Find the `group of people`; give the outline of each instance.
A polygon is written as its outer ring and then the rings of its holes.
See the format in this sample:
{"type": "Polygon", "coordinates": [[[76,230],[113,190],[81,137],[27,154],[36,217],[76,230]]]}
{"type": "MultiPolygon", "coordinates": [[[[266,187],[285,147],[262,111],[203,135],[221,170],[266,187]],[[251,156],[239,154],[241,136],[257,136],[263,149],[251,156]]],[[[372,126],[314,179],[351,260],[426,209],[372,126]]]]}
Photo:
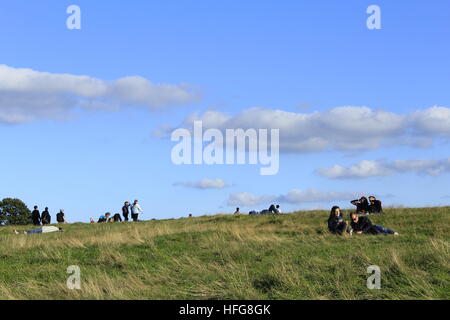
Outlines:
{"type": "Polygon", "coordinates": [[[345,233],[352,235],[353,233],[362,234],[368,234],[377,235],[381,234],[386,235],[398,235],[398,233],[393,230],[380,225],[372,224],[371,220],[364,214],[359,213],[355,212],[350,213],[350,223],[346,222],[343,217],[340,208],[337,206],[333,206],[331,210],[328,220],[328,228],[331,233],[341,235],[345,233]]]}
{"type": "MultiPolygon", "coordinates": [[[[44,225],[48,225],[51,224],[51,216],[49,212],[49,208],[45,206],[45,210],[41,213],[39,211],[38,206],[34,206],[34,209],[31,214],[32,223],[36,226],[44,225]]],[[[66,223],[66,221],[63,208],[61,209],[59,213],[56,214],[56,219],[58,223],[66,223]]]]}
{"type": "MultiPolygon", "coordinates": [[[[131,214],[131,219],[136,222],[138,219],[139,214],[143,214],[144,212],[140,206],[138,200],[134,200],[133,204],[130,204],[130,202],[126,201],[123,206],[122,209],[122,215],[124,219],[125,222],[128,222],[130,214],[131,214]]],[[[111,213],[108,212],[103,215],[100,216],[97,222],[98,223],[118,222],[122,222],[123,221],[121,216],[118,212],[112,216],[111,213]]],[[[93,218],[89,218],[91,223],[95,223],[95,220],[93,218]]]]}
{"type": "MultiPolygon", "coordinates": [[[[278,205],[271,204],[269,208],[270,209],[265,209],[259,212],[254,210],[250,211],[249,214],[250,215],[254,215],[263,214],[261,215],[268,214],[280,214],[281,212],[280,206],[278,205]]],[[[239,208],[236,208],[236,212],[233,214],[238,214],[239,212],[239,208]]]]}
{"type": "Polygon", "coordinates": [[[360,199],[352,200],[351,203],[352,204],[356,206],[356,210],[357,214],[382,214],[383,212],[382,205],[381,201],[376,199],[374,196],[370,196],[368,200],[366,197],[361,197],[360,199]]]}

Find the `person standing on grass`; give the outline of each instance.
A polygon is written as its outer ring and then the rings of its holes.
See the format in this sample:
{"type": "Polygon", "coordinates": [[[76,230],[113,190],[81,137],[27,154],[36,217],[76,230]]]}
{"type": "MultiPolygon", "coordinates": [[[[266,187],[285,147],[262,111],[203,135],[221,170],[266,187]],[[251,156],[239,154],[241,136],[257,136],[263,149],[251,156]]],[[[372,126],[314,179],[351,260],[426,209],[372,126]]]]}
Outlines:
{"type": "Polygon", "coordinates": [[[351,226],[357,234],[368,234],[377,235],[381,234],[388,235],[399,235],[398,233],[391,229],[384,227],[380,225],[373,225],[369,218],[364,216],[360,216],[355,212],[350,213],[351,222],[351,226]]]}
{"type": "Polygon", "coordinates": [[[130,212],[130,204],[127,200],[124,204],[124,206],[122,208],[122,214],[124,218],[124,219],[127,223],[129,221],[128,217],[130,212]]]}
{"type": "Polygon", "coordinates": [[[51,218],[50,214],[48,210],[48,207],[46,207],[44,211],[43,211],[41,215],[41,219],[42,225],[51,224],[51,218]]]}
{"type": "Polygon", "coordinates": [[[38,209],[38,206],[34,206],[34,210],[32,212],[31,216],[33,224],[36,226],[41,224],[41,217],[40,213],[38,209]]]}
{"type": "Polygon", "coordinates": [[[134,222],[138,221],[138,215],[144,213],[140,206],[137,199],[133,203],[133,205],[131,207],[131,216],[134,222]]]}
{"type": "Polygon", "coordinates": [[[330,214],[328,220],[328,228],[331,233],[341,235],[347,232],[351,234],[352,234],[352,230],[349,225],[345,222],[343,218],[339,207],[335,206],[331,208],[330,214]]]}

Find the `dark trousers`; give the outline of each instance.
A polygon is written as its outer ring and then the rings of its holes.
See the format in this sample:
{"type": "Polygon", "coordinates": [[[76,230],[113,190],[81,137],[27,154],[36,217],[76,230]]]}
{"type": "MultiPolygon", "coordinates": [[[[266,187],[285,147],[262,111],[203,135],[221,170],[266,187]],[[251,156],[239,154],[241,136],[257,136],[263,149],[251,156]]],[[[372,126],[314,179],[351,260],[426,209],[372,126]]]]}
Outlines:
{"type": "Polygon", "coordinates": [[[348,233],[349,229],[346,222],[345,221],[343,222],[338,224],[334,230],[331,232],[333,233],[341,235],[345,232],[347,231],[348,233]]]}
{"type": "Polygon", "coordinates": [[[135,221],[138,221],[138,214],[136,214],[132,213],[131,215],[131,219],[132,217],[133,221],[137,222],[135,221]]]}
{"type": "Polygon", "coordinates": [[[123,214],[124,219],[125,221],[129,221],[128,214],[127,212],[127,214],[123,214]]]}

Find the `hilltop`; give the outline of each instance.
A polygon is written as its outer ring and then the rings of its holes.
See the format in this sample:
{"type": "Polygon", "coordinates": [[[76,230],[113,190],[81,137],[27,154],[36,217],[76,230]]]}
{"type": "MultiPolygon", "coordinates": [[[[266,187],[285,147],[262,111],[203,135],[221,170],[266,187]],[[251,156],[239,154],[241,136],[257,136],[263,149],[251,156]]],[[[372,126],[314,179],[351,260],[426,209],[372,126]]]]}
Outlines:
{"type": "Polygon", "coordinates": [[[339,237],[328,233],[326,226],[328,212],[320,211],[298,212],[274,216],[222,215],[172,220],[158,220],[134,223],[80,224],[64,225],[65,232],[52,234],[14,235],[11,227],[0,227],[0,299],[450,299],[450,228],[450,207],[439,208],[387,209],[384,215],[371,217],[372,221],[392,228],[401,233],[399,237],[360,235],[339,237]],[[381,290],[370,290],[366,287],[367,269],[371,264],[381,267],[381,290]],[[70,275],[66,271],[70,265],[79,266],[81,271],[81,290],[69,290],[65,282],[70,275]]]}

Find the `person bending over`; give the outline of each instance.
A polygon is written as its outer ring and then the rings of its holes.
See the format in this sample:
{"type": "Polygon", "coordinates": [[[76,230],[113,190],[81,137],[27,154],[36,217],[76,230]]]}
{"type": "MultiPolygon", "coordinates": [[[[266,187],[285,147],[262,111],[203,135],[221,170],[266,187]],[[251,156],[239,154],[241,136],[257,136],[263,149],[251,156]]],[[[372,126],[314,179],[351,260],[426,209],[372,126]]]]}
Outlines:
{"type": "Polygon", "coordinates": [[[122,219],[119,213],[117,213],[113,216],[112,221],[115,222],[122,222],[122,219]]]}
{"type": "Polygon", "coordinates": [[[368,217],[363,216],[359,216],[356,212],[350,213],[351,222],[351,226],[354,232],[358,234],[369,234],[376,235],[380,234],[389,235],[398,235],[398,233],[391,229],[384,227],[380,225],[373,225],[371,221],[368,217]]]}
{"type": "Polygon", "coordinates": [[[352,231],[350,227],[344,220],[341,214],[340,208],[337,206],[333,206],[330,212],[330,214],[328,220],[328,228],[331,233],[336,234],[342,235],[345,232],[352,234],[352,231]]]}
{"type": "Polygon", "coordinates": [[[280,213],[280,207],[281,206],[277,205],[276,206],[272,204],[269,208],[268,210],[271,212],[269,213],[278,214],[280,213]]]}

